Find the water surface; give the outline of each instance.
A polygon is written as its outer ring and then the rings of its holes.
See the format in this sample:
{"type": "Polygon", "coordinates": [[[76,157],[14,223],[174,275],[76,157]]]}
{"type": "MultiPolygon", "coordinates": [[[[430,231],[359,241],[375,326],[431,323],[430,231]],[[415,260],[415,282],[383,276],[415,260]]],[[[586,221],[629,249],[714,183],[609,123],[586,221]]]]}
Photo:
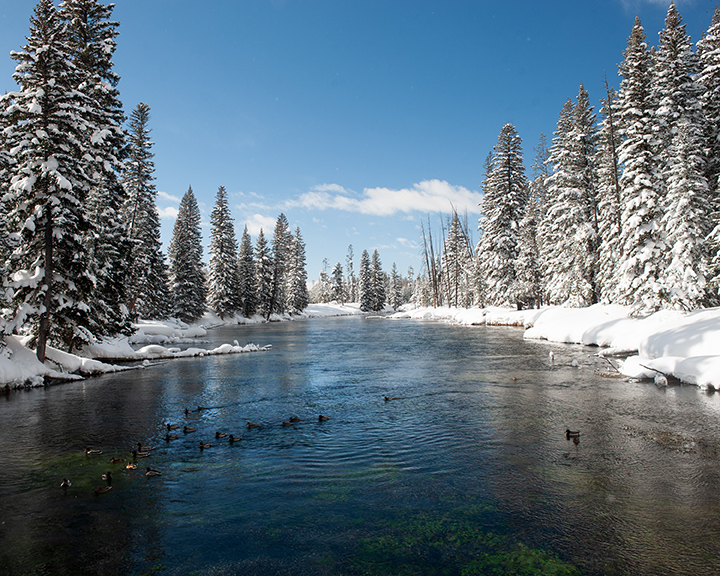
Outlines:
{"type": "Polygon", "coordinates": [[[0,574],[532,574],[713,575],[720,572],[720,507],[717,496],[720,446],[720,398],[683,385],[666,388],[601,376],[609,364],[592,356],[597,349],[523,341],[521,329],[459,326],[425,322],[338,318],[213,330],[207,340],[274,345],[270,352],[175,360],[140,370],[0,397],[0,574]],[[137,471],[109,462],[111,457],[128,458],[135,443],[154,446],[148,459],[138,459],[137,471]],[[192,426],[198,430],[166,443],[166,423],[192,426]],[[94,493],[106,471],[113,470],[112,490],[99,496],[94,493]],[[579,445],[564,438],[567,427],[582,430],[579,445]],[[217,431],[243,436],[238,444],[214,438],[217,431]],[[161,478],[146,478],[141,471],[148,465],[162,471],[161,478]],[[103,450],[100,456],[85,456],[85,447],[103,450]],[[71,478],[71,488],[58,487],[63,477],[71,478]],[[199,441],[214,445],[200,451],[199,441]],[[261,425],[248,431],[247,421],[261,425]],[[282,427],[293,416],[300,421],[282,427]],[[547,362],[552,348],[556,363],[547,362]]]}

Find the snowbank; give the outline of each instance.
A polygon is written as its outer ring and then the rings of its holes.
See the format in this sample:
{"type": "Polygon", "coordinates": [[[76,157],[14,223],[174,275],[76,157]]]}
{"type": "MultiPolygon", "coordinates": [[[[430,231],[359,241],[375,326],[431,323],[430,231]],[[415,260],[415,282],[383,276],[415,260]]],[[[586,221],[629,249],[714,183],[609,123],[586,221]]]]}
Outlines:
{"type": "Polygon", "coordinates": [[[542,311],[533,309],[527,310],[518,310],[497,307],[479,308],[463,308],[449,307],[427,308],[426,307],[402,310],[391,315],[390,318],[404,318],[424,320],[436,320],[465,325],[494,325],[517,326],[527,326],[532,324],[542,311]]]}

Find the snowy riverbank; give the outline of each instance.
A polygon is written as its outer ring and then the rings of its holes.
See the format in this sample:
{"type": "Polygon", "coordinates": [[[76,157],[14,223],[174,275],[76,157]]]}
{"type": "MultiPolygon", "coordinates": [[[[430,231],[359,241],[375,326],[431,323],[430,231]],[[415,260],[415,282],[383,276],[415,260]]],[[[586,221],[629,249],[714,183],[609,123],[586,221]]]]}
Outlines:
{"type": "Polygon", "coordinates": [[[720,389],[720,308],[705,309],[691,312],[661,311],[644,318],[630,318],[630,309],[625,307],[596,305],[581,309],[557,307],[518,311],[499,308],[474,309],[424,308],[395,313],[392,317],[447,321],[467,325],[509,325],[526,327],[524,337],[528,339],[544,339],[552,342],[581,344],[601,347],[599,354],[606,356],[628,356],[623,360],[617,360],[620,372],[630,378],[651,379],[664,384],[666,377],[672,377],[686,383],[706,388],[720,389]]]}

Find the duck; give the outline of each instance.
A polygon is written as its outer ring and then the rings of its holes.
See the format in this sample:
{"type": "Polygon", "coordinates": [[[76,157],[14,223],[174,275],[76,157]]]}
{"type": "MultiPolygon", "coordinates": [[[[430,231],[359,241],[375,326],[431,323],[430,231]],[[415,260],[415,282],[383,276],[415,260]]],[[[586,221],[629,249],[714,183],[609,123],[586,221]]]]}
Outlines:
{"type": "Polygon", "coordinates": [[[212,445],[213,444],[200,442],[198,445],[200,449],[201,450],[202,450],[213,447],[212,446],[212,445]]]}
{"type": "Polygon", "coordinates": [[[174,430],[180,428],[180,425],[167,423],[166,426],[167,430],[169,431],[174,430]]]}
{"type": "Polygon", "coordinates": [[[61,488],[68,488],[72,485],[70,480],[64,477],[60,485],[61,488]]]}
{"type": "Polygon", "coordinates": [[[383,398],[385,402],[390,402],[388,401],[394,400],[394,398],[389,396],[383,396],[383,398]]]}
{"type": "Polygon", "coordinates": [[[223,438],[227,436],[227,434],[223,432],[218,431],[217,433],[216,431],[215,438],[218,439],[223,438]]]}
{"type": "Polygon", "coordinates": [[[248,422],[247,424],[247,428],[249,429],[258,428],[261,426],[259,424],[255,424],[255,423],[248,422]]]}
{"type": "Polygon", "coordinates": [[[108,484],[109,486],[112,482],[112,472],[110,471],[106,472],[108,473],[102,474],[101,479],[105,480],[108,484]]]}
{"type": "Polygon", "coordinates": [[[158,477],[162,475],[160,471],[147,467],[145,472],[145,476],[148,477],[158,477]]]}
{"type": "Polygon", "coordinates": [[[190,414],[192,411],[187,408],[185,408],[184,412],[186,416],[190,414]]]}
{"type": "Polygon", "coordinates": [[[555,356],[553,352],[554,351],[550,351],[548,355],[549,363],[552,364],[554,363],[555,356]]]}
{"type": "Polygon", "coordinates": [[[125,462],[125,458],[113,457],[110,459],[110,463],[112,463],[112,464],[125,462]]]}
{"type": "Polygon", "coordinates": [[[101,450],[86,448],[85,450],[85,454],[89,456],[94,455],[100,455],[102,454],[102,450],[101,450]]]}
{"type": "Polygon", "coordinates": [[[580,435],[580,431],[572,431],[568,429],[567,428],[565,432],[566,438],[566,439],[570,440],[572,438],[578,438],[579,440],[580,435]]]}
{"type": "Polygon", "coordinates": [[[296,423],[300,421],[300,418],[295,416],[289,418],[289,422],[292,423],[296,423]]]}
{"type": "Polygon", "coordinates": [[[292,426],[292,422],[284,421],[281,424],[281,426],[286,427],[292,426]]]}
{"type": "Polygon", "coordinates": [[[148,452],[143,452],[135,450],[132,450],[132,455],[134,459],[147,457],[151,454],[148,452]]]}
{"type": "Polygon", "coordinates": [[[100,487],[95,487],[94,490],[95,494],[98,495],[105,493],[106,493],[111,490],[112,486],[108,485],[100,487]]]}
{"type": "Polygon", "coordinates": [[[198,406],[197,409],[199,411],[203,410],[207,410],[209,408],[202,406],[198,406]]]}
{"type": "Polygon", "coordinates": [[[236,437],[231,434],[229,436],[229,443],[232,443],[230,444],[237,442],[241,440],[241,437],[236,437]]]}
{"type": "Polygon", "coordinates": [[[166,442],[170,442],[171,440],[175,440],[179,438],[179,435],[169,434],[170,433],[166,434],[165,439],[166,442]]]}
{"type": "Polygon", "coordinates": [[[326,421],[330,419],[330,417],[325,415],[320,414],[318,417],[318,421],[321,422],[322,422],[326,421]]]}
{"type": "Polygon", "coordinates": [[[137,469],[137,465],[133,463],[129,463],[124,467],[128,470],[132,470],[137,469]]]}
{"type": "Polygon", "coordinates": [[[152,446],[143,446],[141,442],[137,442],[137,451],[140,452],[148,452],[155,448],[152,446]]]}
{"type": "Polygon", "coordinates": [[[189,433],[196,432],[196,428],[193,428],[188,426],[184,426],[183,431],[185,434],[189,433]]]}

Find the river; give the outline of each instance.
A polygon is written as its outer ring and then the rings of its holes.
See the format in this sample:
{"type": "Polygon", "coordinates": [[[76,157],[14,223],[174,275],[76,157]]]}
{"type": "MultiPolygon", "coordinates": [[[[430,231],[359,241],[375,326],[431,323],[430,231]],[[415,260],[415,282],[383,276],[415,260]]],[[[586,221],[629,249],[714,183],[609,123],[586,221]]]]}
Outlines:
{"type": "Polygon", "coordinates": [[[320,319],[216,329],[208,334],[208,347],[225,342],[273,344],[269,352],[172,360],[142,369],[0,397],[0,574],[150,574],[277,575],[394,574],[715,575],[720,573],[720,397],[689,386],[658,387],[611,377],[608,363],[593,356],[597,349],[522,340],[522,330],[504,327],[462,327],[433,322],[353,318],[320,319]],[[132,460],[131,449],[138,443],[153,447],[133,471],[109,458],[132,460]],[[173,431],[179,438],[166,442],[167,423],[196,428],[196,432],[173,431]],[[100,475],[112,470],[112,489],[99,495],[93,490],[107,485],[100,475]],[[565,438],[566,427],[581,431],[578,444],[565,438]],[[232,445],[216,431],[243,437],[232,445]],[[144,477],[147,465],[162,472],[160,477],[144,477]],[[85,448],[103,451],[100,455],[85,456],[85,448]],[[71,480],[70,488],[60,488],[63,477],[71,480]]]}

